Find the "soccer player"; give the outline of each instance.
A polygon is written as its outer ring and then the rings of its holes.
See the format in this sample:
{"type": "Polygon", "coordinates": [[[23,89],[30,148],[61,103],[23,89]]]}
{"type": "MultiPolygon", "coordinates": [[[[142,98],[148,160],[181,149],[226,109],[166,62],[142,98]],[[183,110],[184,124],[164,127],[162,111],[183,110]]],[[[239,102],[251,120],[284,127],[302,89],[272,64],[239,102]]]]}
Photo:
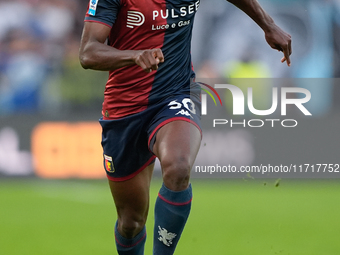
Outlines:
{"type": "MultiPolygon", "coordinates": [[[[118,214],[118,219],[115,225],[115,237],[118,254],[143,254],[146,235],[145,223],[147,218],[149,205],[149,190],[155,157],[159,158],[162,168],[163,184],[159,192],[155,206],[154,239],[153,254],[162,255],[173,254],[186,222],[191,208],[192,190],[189,180],[190,172],[200,146],[201,137],[200,120],[200,86],[194,82],[195,75],[191,65],[190,44],[194,17],[199,7],[200,0],[91,0],[86,14],[80,49],[80,62],[83,67],[96,70],[110,71],[105,90],[101,121],[102,131],[103,161],[118,214]]],[[[266,40],[271,47],[284,53],[283,61],[290,65],[291,41],[290,35],[281,30],[255,0],[229,0],[253,19],[264,31],[266,40]]]]}

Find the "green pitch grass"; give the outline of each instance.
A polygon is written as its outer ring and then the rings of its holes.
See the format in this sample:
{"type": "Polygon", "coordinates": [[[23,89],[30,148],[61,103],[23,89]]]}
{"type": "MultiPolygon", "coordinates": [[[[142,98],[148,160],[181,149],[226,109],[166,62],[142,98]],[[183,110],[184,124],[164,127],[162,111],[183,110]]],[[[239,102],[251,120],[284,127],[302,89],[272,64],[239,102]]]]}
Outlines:
{"type": "MultiPolygon", "coordinates": [[[[282,255],[286,254],[297,255],[338,255],[340,250],[340,188],[339,181],[324,180],[320,181],[294,180],[282,180],[277,188],[274,180],[193,180],[194,196],[191,214],[175,255],[244,255],[282,255]]],[[[76,180],[56,181],[32,179],[1,179],[0,184],[0,255],[33,255],[116,254],[113,236],[113,227],[116,217],[115,211],[106,181],[86,181],[76,180]]],[[[152,255],[153,207],[151,207],[147,225],[148,235],[145,254],[152,255]]],[[[151,201],[153,206],[161,182],[157,179],[152,182],[151,201]]]]}

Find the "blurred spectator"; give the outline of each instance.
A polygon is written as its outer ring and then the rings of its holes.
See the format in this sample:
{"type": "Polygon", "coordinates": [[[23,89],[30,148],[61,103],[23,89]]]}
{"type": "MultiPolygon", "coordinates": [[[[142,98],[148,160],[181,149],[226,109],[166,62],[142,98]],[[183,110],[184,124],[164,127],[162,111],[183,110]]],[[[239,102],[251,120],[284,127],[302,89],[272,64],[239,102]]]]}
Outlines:
{"type": "Polygon", "coordinates": [[[16,111],[33,111],[38,108],[39,98],[39,89],[42,86],[46,76],[46,68],[47,62],[39,52],[40,44],[38,40],[29,33],[29,31],[18,28],[9,31],[5,38],[3,47],[6,51],[0,54],[4,56],[2,63],[3,78],[0,87],[0,113],[4,114],[16,111]]]}
{"type": "Polygon", "coordinates": [[[28,30],[32,23],[32,18],[34,15],[33,11],[32,6],[29,1],[23,0],[13,0],[9,1],[0,1],[1,14],[0,25],[0,39],[2,42],[10,30],[17,29],[28,30]]]}
{"type": "Polygon", "coordinates": [[[30,112],[38,110],[40,108],[46,109],[46,105],[51,104],[59,96],[60,86],[60,79],[63,68],[65,52],[65,46],[68,44],[70,35],[74,32],[75,17],[78,10],[78,1],[54,0],[15,0],[8,2],[0,2],[3,17],[0,22],[0,54],[1,58],[0,63],[0,114],[8,114],[19,111],[30,112]],[[46,104],[41,105],[42,102],[46,104]]]}

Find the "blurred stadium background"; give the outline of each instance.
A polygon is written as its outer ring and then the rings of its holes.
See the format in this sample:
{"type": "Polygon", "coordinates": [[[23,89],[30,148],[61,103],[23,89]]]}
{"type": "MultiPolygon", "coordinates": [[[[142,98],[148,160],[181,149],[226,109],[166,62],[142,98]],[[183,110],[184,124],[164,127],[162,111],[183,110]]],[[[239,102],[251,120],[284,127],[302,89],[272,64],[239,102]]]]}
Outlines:
{"type": "MultiPolygon", "coordinates": [[[[113,224],[116,218],[114,207],[102,167],[102,154],[100,144],[100,127],[97,121],[100,116],[104,88],[108,73],[81,69],[78,59],[78,49],[83,22],[88,0],[0,0],[0,127],[0,254],[114,254],[113,224]]],[[[294,81],[318,78],[318,83],[294,84],[308,88],[316,99],[309,107],[314,110],[312,116],[327,123],[313,122],[309,130],[299,130],[291,140],[301,139],[304,150],[291,148],[284,134],[274,144],[266,132],[251,132],[237,130],[219,133],[218,146],[228,146],[220,156],[233,162],[251,165],[262,161],[265,153],[270,158],[280,157],[283,150],[288,158],[299,157],[306,161],[318,158],[326,161],[315,163],[340,163],[327,161],[339,158],[339,105],[340,88],[337,81],[340,76],[340,2],[336,0],[259,0],[263,6],[281,26],[293,36],[292,68],[288,68],[280,63],[281,53],[272,51],[265,42],[263,33],[253,22],[237,9],[223,0],[202,0],[195,24],[192,47],[193,63],[198,77],[226,82],[233,78],[289,78],[294,81]],[[277,144],[283,147],[282,151],[277,149],[277,144]],[[310,141],[316,139],[311,146],[310,141]]],[[[192,214],[176,254],[285,254],[334,255],[339,253],[340,206],[338,202],[340,193],[339,181],[335,179],[284,179],[279,182],[274,179],[253,179],[248,176],[243,179],[193,178],[195,190],[192,214]]],[[[153,204],[161,182],[158,168],[152,186],[151,199],[153,204]]],[[[151,255],[152,218],[152,206],[148,223],[149,235],[146,250],[151,255]]],[[[208,151],[216,145],[208,144],[203,154],[211,156],[208,151]]]]}

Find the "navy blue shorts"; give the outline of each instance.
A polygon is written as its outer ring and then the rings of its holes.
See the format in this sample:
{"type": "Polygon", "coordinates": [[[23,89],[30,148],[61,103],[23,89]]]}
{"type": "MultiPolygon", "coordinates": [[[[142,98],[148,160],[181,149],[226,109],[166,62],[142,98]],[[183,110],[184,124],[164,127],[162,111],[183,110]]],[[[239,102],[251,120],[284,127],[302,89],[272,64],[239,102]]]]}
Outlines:
{"type": "Polygon", "coordinates": [[[153,145],[155,141],[155,136],[158,130],[167,123],[178,120],[188,121],[196,126],[201,130],[200,119],[201,108],[200,95],[196,93],[190,95],[186,94],[178,95],[169,97],[156,104],[149,106],[146,110],[120,119],[110,120],[106,120],[100,119],[100,123],[102,127],[102,143],[104,154],[104,167],[109,179],[113,181],[122,181],[130,179],[135,176],[154,161],[156,157],[152,151],[153,145]]]}

